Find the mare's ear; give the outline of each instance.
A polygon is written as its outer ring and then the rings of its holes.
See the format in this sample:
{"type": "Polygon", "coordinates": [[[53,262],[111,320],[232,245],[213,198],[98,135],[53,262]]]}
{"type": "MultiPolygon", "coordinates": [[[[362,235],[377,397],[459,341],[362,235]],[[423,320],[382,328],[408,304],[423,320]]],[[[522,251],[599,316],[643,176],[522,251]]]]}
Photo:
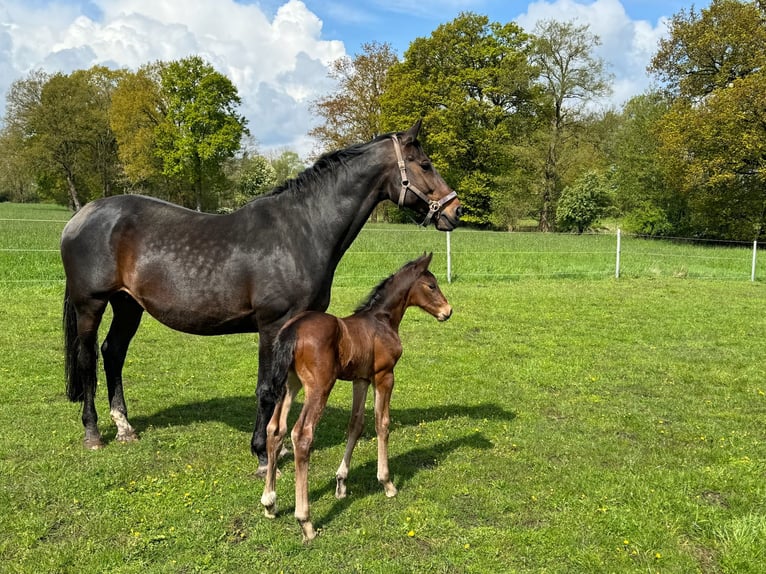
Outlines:
{"type": "Polygon", "coordinates": [[[413,143],[417,139],[421,126],[422,122],[422,118],[416,121],[414,125],[405,132],[402,138],[402,143],[405,145],[413,143]]]}

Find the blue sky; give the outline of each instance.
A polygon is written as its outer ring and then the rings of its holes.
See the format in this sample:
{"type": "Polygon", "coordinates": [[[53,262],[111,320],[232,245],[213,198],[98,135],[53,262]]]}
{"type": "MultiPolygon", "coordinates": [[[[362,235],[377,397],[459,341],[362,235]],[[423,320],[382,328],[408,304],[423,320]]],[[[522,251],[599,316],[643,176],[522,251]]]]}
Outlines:
{"type": "MultiPolygon", "coordinates": [[[[466,11],[487,15],[494,22],[515,21],[530,33],[539,20],[579,21],[600,37],[602,44],[596,55],[604,59],[614,79],[613,95],[600,105],[620,106],[629,98],[646,90],[651,80],[644,71],[660,40],[667,33],[666,20],[681,9],[690,9],[692,0],[357,0],[347,3],[337,0],[33,0],[0,0],[0,95],[4,96],[12,82],[37,69],[66,73],[98,64],[133,69],[156,60],[172,61],[197,53],[233,80],[243,101],[242,111],[248,119],[250,130],[263,151],[290,148],[306,156],[315,145],[306,133],[317,121],[308,110],[311,100],[334,90],[326,72],[332,60],[358,53],[363,42],[388,42],[402,56],[413,39],[429,36],[434,29],[466,11]]],[[[695,2],[698,9],[708,5],[708,0],[695,2]]]]}

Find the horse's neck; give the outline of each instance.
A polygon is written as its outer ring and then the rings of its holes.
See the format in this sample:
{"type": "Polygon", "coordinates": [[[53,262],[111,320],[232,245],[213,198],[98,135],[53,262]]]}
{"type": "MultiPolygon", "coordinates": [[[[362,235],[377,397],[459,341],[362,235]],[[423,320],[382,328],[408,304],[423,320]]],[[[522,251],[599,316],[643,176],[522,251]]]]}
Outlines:
{"type": "Polygon", "coordinates": [[[384,188],[386,181],[383,172],[383,163],[374,151],[370,150],[364,154],[348,160],[346,165],[338,166],[334,172],[321,175],[305,193],[290,191],[275,196],[276,201],[284,201],[303,206],[301,220],[292,223],[312,237],[312,248],[317,250],[317,257],[322,251],[330,259],[329,264],[336,265],[357,236],[377,204],[385,198],[384,188]]]}
{"type": "Polygon", "coordinates": [[[407,290],[400,293],[396,293],[384,299],[383,303],[370,310],[370,313],[387,323],[391,326],[392,330],[398,334],[399,327],[408,306],[406,305],[407,295],[407,290]]]}

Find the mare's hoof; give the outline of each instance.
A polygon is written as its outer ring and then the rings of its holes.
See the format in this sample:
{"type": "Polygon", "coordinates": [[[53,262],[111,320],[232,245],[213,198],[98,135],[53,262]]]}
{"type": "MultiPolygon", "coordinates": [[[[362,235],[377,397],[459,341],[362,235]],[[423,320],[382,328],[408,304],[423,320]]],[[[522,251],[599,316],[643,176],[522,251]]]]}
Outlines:
{"type": "Polygon", "coordinates": [[[85,448],[89,450],[97,450],[101,449],[105,446],[103,442],[100,437],[95,438],[88,438],[84,439],[83,443],[85,448]]]}

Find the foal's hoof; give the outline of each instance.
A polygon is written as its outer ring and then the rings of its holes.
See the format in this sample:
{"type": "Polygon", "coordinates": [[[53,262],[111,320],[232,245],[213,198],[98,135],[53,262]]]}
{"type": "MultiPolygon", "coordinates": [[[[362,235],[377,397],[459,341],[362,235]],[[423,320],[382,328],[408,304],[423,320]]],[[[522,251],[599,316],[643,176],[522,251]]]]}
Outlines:
{"type": "MultiPolygon", "coordinates": [[[[258,467],[255,473],[255,477],[259,478],[263,478],[265,479],[267,475],[267,465],[263,465],[258,467]]],[[[282,474],[280,470],[278,468],[276,471],[276,478],[281,478],[282,474]]]]}
{"type": "Polygon", "coordinates": [[[309,521],[299,521],[302,531],[302,539],[304,543],[308,543],[315,539],[317,535],[317,531],[314,529],[313,524],[309,521]]]}
{"type": "Polygon", "coordinates": [[[264,514],[267,518],[272,519],[276,518],[277,512],[276,497],[276,493],[275,492],[267,494],[264,494],[261,499],[261,503],[264,507],[264,514]]]}
{"type": "Polygon", "coordinates": [[[116,439],[119,442],[126,443],[137,442],[139,439],[138,434],[134,432],[128,432],[120,434],[120,433],[117,434],[116,439]]]}
{"type": "Polygon", "coordinates": [[[345,480],[339,477],[336,477],[336,488],[335,497],[338,499],[342,499],[346,498],[347,494],[347,490],[345,480]]]}

